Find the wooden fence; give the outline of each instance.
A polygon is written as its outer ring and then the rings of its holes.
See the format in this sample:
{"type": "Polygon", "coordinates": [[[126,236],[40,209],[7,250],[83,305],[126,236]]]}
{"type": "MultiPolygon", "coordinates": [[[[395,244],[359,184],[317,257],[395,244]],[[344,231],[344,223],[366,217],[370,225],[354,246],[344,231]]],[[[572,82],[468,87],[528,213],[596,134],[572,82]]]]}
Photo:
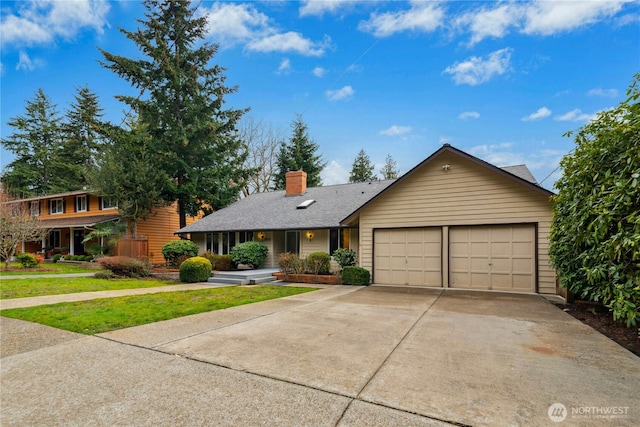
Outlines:
{"type": "Polygon", "coordinates": [[[135,258],[148,258],[148,241],[147,236],[141,236],[125,235],[119,239],[118,244],[116,248],[116,255],[121,256],[127,256],[135,258]]]}

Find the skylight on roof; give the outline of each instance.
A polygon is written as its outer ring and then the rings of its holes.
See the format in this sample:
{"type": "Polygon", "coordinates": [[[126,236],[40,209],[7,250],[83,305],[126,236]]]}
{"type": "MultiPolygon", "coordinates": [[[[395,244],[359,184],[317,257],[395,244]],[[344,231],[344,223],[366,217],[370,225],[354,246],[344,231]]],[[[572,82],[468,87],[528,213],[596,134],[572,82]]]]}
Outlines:
{"type": "Polygon", "coordinates": [[[297,206],[297,209],[305,209],[314,203],[315,203],[315,200],[313,199],[308,199],[301,203],[297,206]]]}

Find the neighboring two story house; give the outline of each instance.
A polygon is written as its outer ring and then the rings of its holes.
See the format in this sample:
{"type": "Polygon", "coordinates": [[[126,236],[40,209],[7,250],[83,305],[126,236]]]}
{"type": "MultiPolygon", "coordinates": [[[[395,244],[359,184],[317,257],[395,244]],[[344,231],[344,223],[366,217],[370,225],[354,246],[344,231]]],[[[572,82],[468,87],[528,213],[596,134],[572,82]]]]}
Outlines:
{"type": "MultiPolygon", "coordinates": [[[[91,194],[84,190],[14,200],[4,203],[22,203],[31,216],[38,218],[42,226],[50,230],[47,237],[41,242],[23,242],[22,246],[18,248],[18,252],[40,252],[44,250],[50,253],[57,252],[73,255],[80,255],[85,254],[85,244],[82,243],[86,234],[90,233],[98,223],[110,221],[117,221],[121,219],[116,203],[108,199],[91,194]]],[[[159,264],[165,262],[160,249],[167,241],[179,239],[173,232],[180,226],[177,204],[166,207],[155,209],[147,220],[138,221],[136,240],[146,240],[146,247],[141,255],[147,257],[152,263],[159,264]]],[[[120,251],[127,238],[125,237],[119,245],[120,251]]],[[[88,244],[100,242],[89,242],[88,244]]]]}

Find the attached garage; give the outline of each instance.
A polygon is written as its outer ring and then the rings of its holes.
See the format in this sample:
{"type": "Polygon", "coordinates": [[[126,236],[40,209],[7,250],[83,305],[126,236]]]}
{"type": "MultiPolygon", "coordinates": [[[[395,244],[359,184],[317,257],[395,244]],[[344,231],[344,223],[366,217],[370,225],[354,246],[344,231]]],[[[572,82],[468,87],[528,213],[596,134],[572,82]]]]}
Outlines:
{"type": "Polygon", "coordinates": [[[558,294],[555,271],[551,265],[548,252],[550,224],[552,215],[550,197],[553,193],[539,186],[525,165],[500,168],[445,144],[442,148],[400,178],[345,219],[340,224],[359,228],[359,264],[372,272],[372,281],[377,284],[433,286],[451,288],[558,294]]]}

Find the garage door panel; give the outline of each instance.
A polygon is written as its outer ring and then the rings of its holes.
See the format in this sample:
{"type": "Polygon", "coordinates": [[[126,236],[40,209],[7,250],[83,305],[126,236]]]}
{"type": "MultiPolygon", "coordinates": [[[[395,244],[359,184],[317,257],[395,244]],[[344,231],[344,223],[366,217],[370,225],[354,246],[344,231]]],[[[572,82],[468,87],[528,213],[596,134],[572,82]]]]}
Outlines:
{"type": "Polygon", "coordinates": [[[442,286],[441,264],[441,230],[437,228],[427,228],[425,229],[406,229],[376,230],[374,234],[375,243],[374,252],[374,279],[376,283],[408,285],[442,286]]]}
{"type": "Polygon", "coordinates": [[[450,286],[464,288],[522,291],[535,292],[535,227],[531,225],[506,225],[504,226],[477,226],[451,227],[449,236],[450,286]],[[468,267],[465,275],[465,262],[468,267]]]}

